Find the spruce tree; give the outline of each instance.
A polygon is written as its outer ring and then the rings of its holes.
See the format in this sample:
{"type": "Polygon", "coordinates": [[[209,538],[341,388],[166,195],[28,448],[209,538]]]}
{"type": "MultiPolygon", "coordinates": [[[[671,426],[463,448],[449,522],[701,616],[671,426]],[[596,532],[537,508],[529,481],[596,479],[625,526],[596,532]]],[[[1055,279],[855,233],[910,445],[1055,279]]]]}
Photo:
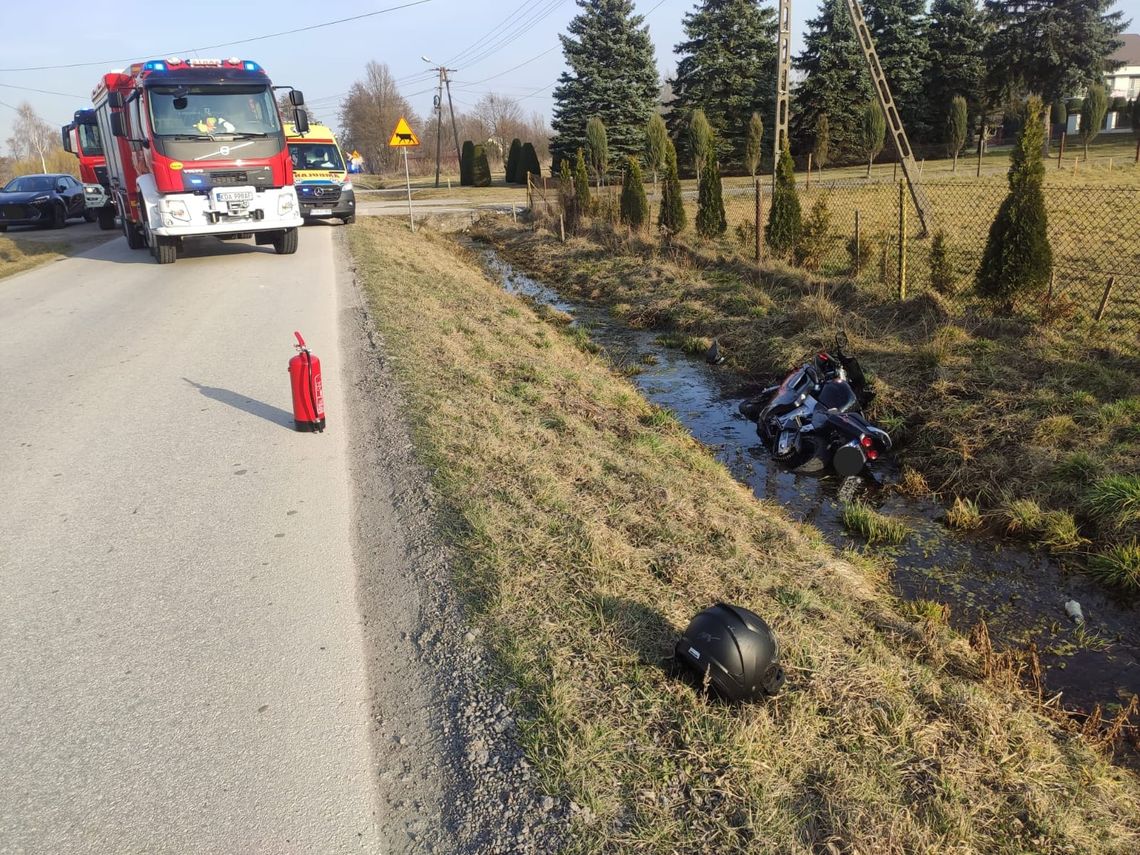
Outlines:
{"type": "Polygon", "coordinates": [[[649,206],[645,191],[641,170],[637,158],[630,156],[627,160],[625,172],[623,179],[620,207],[620,219],[634,230],[640,231],[647,222],[649,217],[649,206]]]}
{"type": "Polygon", "coordinates": [[[596,186],[600,189],[609,165],[609,149],[606,128],[600,117],[594,116],[587,121],[586,132],[587,150],[591,167],[593,168],[596,178],[596,186]]]}
{"type": "Polygon", "coordinates": [[[986,66],[984,55],[986,44],[986,24],[975,0],[934,0],[930,8],[928,37],[930,58],[924,90],[927,107],[927,121],[932,129],[937,129],[944,122],[946,106],[956,95],[966,98],[969,117],[978,115],[985,101],[984,86],[986,66]]]}
{"type": "Polygon", "coordinates": [[[859,133],[859,144],[861,152],[868,161],[867,172],[867,177],[871,177],[871,171],[874,159],[883,150],[885,139],[886,122],[880,105],[876,99],[865,103],[862,112],[859,133]]]}
{"type": "Polygon", "coordinates": [[[820,171],[826,166],[830,158],[830,124],[826,114],[821,114],[817,120],[813,150],[814,160],[820,171]]]}
{"type": "Polygon", "coordinates": [[[695,174],[699,180],[702,166],[706,160],[708,152],[713,144],[713,130],[703,110],[697,107],[690,115],[684,138],[685,145],[695,174]]]}
{"type": "Polygon", "coordinates": [[[591,214],[592,204],[584,151],[580,146],[577,151],[574,170],[574,179],[575,197],[577,201],[579,216],[585,216],[591,214]]]}
{"type": "Polygon", "coordinates": [[[953,159],[953,166],[952,171],[956,172],[958,156],[965,143],[968,132],[968,109],[966,99],[957,94],[952,100],[946,119],[946,134],[947,152],[953,159]]]}
{"type": "Polygon", "coordinates": [[[1010,190],[991,226],[976,281],[977,290],[1006,311],[1012,311],[1018,298],[1031,296],[1043,290],[1048,283],[1052,267],[1052,254],[1047,231],[1047,217],[1042,186],[1045,171],[1041,153],[1044,134],[1042,100],[1035,95],[1027,100],[1024,110],[1022,130],[1013,149],[1008,177],[1010,190]]]}
{"type": "Polygon", "coordinates": [[[486,152],[485,145],[478,144],[473,146],[473,151],[471,161],[471,186],[480,187],[486,187],[491,185],[492,181],[491,172],[486,152]]]}
{"type": "Polygon", "coordinates": [[[519,158],[519,172],[521,179],[519,184],[526,184],[528,174],[536,177],[541,177],[541,168],[539,159],[533,143],[528,142],[523,145],[519,158]]]}
{"type": "Polygon", "coordinates": [[[658,180],[658,173],[665,167],[666,149],[669,141],[667,128],[663,118],[659,113],[654,113],[647,124],[646,133],[646,158],[648,167],[652,173],[655,190],[658,180]]]}
{"type": "Polygon", "coordinates": [[[802,227],[802,214],[795,183],[793,163],[789,150],[785,148],[781,153],[776,167],[775,184],[765,234],[768,245],[773,253],[779,256],[788,256],[793,252],[799,241],[802,227]]]}
{"type": "Polygon", "coordinates": [[[1104,120],[1107,109],[1107,97],[1103,85],[1099,84],[1090,85],[1084,99],[1080,117],[1080,137],[1083,143],[1086,162],[1089,157],[1089,146],[1099,133],[1104,120]]]}
{"type": "Polygon", "coordinates": [[[599,116],[607,130],[610,157],[638,156],[643,149],[644,129],[658,102],[659,82],[653,47],[643,16],[634,13],[632,0],[576,0],[581,12],[568,25],[568,34],[560,36],[568,70],[562,74],[554,92],[554,104],[552,150],[556,156],[565,156],[586,144],[585,133],[587,120],[592,116],[599,116]]]}
{"type": "Polygon", "coordinates": [[[720,156],[727,163],[747,165],[747,133],[750,115],[757,110],[763,118],[774,117],[777,21],[774,9],[755,0],[699,0],[694,9],[683,17],[683,26],[686,39],[674,48],[679,57],[676,76],[671,82],[674,97],[670,103],[669,124],[674,137],[682,142],[681,156],[687,162],[703,163],[703,156],[695,157],[682,133],[693,110],[702,108],[716,135],[720,156]]]}
{"type": "Polygon", "coordinates": [[[822,0],[818,16],[808,22],[804,38],[804,49],[794,59],[794,68],[804,74],[804,79],[794,88],[790,124],[791,137],[798,150],[808,150],[820,116],[828,115],[830,126],[831,149],[834,159],[841,161],[863,156],[857,141],[863,104],[874,95],[854,29],[843,0],[822,0]]]}
{"type": "Polygon", "coordinates": [[[507,183],[519,183],[517,176],[517,171],[519,155],[521,151],[522,145],[518,138],[514,138],[511,143],[509,149],[505,167],[505,179],[507,183]]]}
{"type": "Polygon", "coordinates": [[[663,176],[660,209],[658,224],[667,237],[675,236],[685,229],[686,217],[678,171],[676,149],[669,140],[666,150],[666,164],[663,176]]]}
{"type": "Polygon", "coordinates": [[[929,125],[927,119],[927,97],[924,88],[929,71],[930,57],[925,10],[926,0],[866,0],[864,8],[881,67],[887,80],[901,120],[910,140],[927,139],[939,135],[941,122],[929,125]]]}
{"type": "Polygon", "coordinates": [[[467,140],[463,142],[460,164],[460,182],[461,186],[472,186],[474,145],[472,141],[467,140]]]}
{"type": "Polygon", "coordinates": [[[710,145],[707,150],[699,184],[696,228],[699,235],[706,238],[716,237],[724,233],[727,227],[722,191],[722,183],[716,155],[716,145],[710,145]]]}
{"type": "Polygon", "coordinates": [[[754,180],[759,169],[761,159],[764,125],[759,113],[753,112],[749,121],[748,130],[746,137],[744,157],[744,164],[750,175],[754,180]]]}

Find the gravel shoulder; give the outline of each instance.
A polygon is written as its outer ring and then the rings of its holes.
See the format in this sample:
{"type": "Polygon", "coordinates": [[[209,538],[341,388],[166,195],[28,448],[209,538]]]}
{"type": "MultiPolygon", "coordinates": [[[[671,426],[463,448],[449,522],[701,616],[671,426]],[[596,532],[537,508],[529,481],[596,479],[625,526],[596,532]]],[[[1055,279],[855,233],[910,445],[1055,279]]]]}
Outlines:
{"type": "Polygon", "coordinates": [[[388,353],[357,284],[343,233],[337,231],[336,242],[347,403],[353,413],[350,443],[354,501],[354,548],[360,573],[357,591],[371,691],[371,735],[376,762],[381,834],[387,853],[546,853],[560,850],[570,806],[539,791],[536,774],[523,756],[509,702],[510,688],[497,679],[478,632],[467,625],[452,585],[453,558],[438,533],[444,526],[426,470],[417,462],[403,413],[403,400],[390,368],[399,355],[388,353]]]}

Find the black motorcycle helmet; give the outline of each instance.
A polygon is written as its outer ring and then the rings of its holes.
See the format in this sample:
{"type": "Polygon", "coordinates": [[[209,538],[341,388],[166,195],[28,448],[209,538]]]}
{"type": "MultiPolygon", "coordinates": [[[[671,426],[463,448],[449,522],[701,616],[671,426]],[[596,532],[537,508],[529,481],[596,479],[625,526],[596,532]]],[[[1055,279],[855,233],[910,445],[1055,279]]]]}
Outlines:
{"type": "Polygon", "coordinates": [[[749,701],[778,694],[786,677],[779,663],[779,645],[765,621],[748,609],[723,603],[718,603],[696,615],[685,630],[676,646],[677,659],[697,672],[703,678],[707,673],[710,683],[723,698],[735,701],[749,701]]]}

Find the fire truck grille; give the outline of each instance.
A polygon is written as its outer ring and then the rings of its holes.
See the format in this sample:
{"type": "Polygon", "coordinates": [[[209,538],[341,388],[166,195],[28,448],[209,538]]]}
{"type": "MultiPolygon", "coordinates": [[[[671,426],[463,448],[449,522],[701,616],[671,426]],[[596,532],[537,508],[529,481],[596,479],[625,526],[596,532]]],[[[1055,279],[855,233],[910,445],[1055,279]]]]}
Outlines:
{"type": "Polygon", "coordinates": [[[213,186],[241,186],[249,183],[248,176],[246,171],[228,171],[222,172],[210,172],[210,179],[213,186]]]}

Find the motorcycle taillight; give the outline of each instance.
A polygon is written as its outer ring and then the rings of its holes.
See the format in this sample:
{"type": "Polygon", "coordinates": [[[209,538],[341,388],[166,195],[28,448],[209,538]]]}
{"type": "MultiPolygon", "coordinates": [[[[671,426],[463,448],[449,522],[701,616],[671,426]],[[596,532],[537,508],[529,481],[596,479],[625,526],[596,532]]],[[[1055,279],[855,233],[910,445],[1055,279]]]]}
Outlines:
{"type": "Polygon", "coordinates": [[[877,451],[873,449],[867,450],[867,458],[872,461],[876,460],[879,455],[877,451]]]}
{"type": "Polygon", "coordinates": [[[860,444],[865,448],[872,448],[873,444],[873,440],[870,436],[864,435],[860,440],[860,444]]]}

